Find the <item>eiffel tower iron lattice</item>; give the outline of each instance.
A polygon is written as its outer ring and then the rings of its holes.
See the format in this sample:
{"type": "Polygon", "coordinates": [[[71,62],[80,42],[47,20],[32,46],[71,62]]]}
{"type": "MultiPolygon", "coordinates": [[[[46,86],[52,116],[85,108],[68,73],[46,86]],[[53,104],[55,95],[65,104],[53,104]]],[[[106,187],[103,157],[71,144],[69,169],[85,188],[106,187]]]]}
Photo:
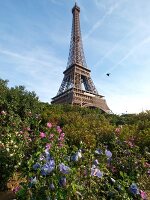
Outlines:
{"type": "Polygon", "coordinates": [[[67,66],[66,70],[62,73],[64,73],[64,77],[58,92],[56,96],[52,98],[52,104],[64,104],[66,103],[74,105],[78,105],[88,107],[95,107],[99,108],[105,112],[110,112],[110,110],[105,100],[102,95],[99,95],[93,82],[90,75],[90,71],[87,66],[84,54],[82,41],[80,25],[80,20],[79,16],[80,12],[80,9],[76,3],[72,10],[73,17],[72,24],[71,40],[70,44],[70,48],[67,66]]]}

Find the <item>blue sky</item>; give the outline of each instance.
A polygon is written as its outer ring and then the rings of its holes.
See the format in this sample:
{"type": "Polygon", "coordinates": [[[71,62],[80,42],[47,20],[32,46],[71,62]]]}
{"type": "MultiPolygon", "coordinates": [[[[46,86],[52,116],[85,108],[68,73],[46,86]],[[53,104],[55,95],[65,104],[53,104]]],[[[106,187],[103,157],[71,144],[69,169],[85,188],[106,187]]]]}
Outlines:
{"type": "MultiPolygon", "coordinates": [[[[76,0],[81,9],[80,18],[84,51],[88,67],[91,69],[91,76],[97,89],[100,94],[104,95],[108,105],[114,113],[137,113],[146,110],[150,110],[150,25],[150,0],[76,0]],[[111,73],[109,77],[105,73],[111,73]]],[[[0,78],[9,80],[9,86],[24,85],[28,90],[36,92],[40,100],[46,102],[50,102],[52,97],[56,95],[63,78],[63,72],[66,68],[69,51],[69,47],[71,32],[72,15],[71,10],[74,4],[74,0],[0,0],[0,78]]]]}

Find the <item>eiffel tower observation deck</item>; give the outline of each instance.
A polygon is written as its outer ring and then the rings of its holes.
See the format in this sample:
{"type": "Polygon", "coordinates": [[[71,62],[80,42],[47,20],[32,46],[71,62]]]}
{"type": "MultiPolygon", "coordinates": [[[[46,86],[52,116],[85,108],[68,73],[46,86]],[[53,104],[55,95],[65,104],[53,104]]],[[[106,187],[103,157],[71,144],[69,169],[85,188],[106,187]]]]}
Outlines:
{"type": "Polygon", "coordinates": [[[98,108],[105,112],[109,113],[110,111],[109,107],[108,107],[103,95],[98,94],[98,92],[91,78],[90,73],[91,71],[87,66],[84,54],[82,41],[80,25],[80,17],[79,19],[80,10],[79,6],[75,3],[74,7],[72,9],[73,18],[72,23],[72,28],[71,37],[70,48],[67,66],[66,70],[63,72],[64,76],[60,87],[56,96],[52,98],[52,104],[66,104],[79,105],[82,107],[87,107],[98,108]]]}

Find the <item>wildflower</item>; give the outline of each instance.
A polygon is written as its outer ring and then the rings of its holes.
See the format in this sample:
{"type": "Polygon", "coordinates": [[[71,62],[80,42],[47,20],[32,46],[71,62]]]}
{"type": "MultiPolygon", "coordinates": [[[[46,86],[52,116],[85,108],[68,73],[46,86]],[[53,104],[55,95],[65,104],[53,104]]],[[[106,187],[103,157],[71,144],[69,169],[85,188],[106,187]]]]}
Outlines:
{"type": "Polygon", "coordinates": [[[110,178],[112,183],[115,183],[117,181],[115,179],[111,178],[110,178]]]}
{"type": "Polygon", "coordinates": [[[101,155],[103,153],[102,150],[98,149],[96,149],[95,152],[96,154],[101,155]]]}
{"type": "Polygon", "coordinates": [[[129,189],[130,189],[130,192],[135,195],[138,194],[139,194],[139,190],[136,184],[134,183],[132,183],[129,189]]]}
{"type": "Polygon", "coordinates": [[[142,199],[147,200],[147,195],[144,191],[140,190],[140,195],[142,199]]]}
{"type": "Polygon", "coordinates": [[[59,134],[60,133],[62,132],[62,128],[61,130],[60,126],[56,126],[58,127],[56,128],[59,134]]]}
{"type": "Polygon", "coordinates": [[[65,138],[60,136],[58,139],[59,141],[63,141],[64,139],[65,138]]]}
{"type": "Polygon", "coordinates": [[[15,193],[17,193],[20,189],[20,187],[18,186],[14,188],[13,191],[15,193]]]}
{"type": "Polygon", "coordinates": [[[44,132],[40,132],[40,137],[42,138],[46,137],[46,134],[44,132]]]}
{"type": "Polygon", "coordinates": [[[66,185],[66,177],[61,177],[59,181],[59,183],[61,187],[65,187],[66,185]]]}
{"type": "Polygon", "coordinates": [[[94,164],[91,169],[91,176],[96,176],[100,178],[102,178],[103,174],[103,172],[102,172],[97,168],[96,167],[94,164]]]}
{"type": "Polygon", "coordinates": [[[49,139],[52,139],[54,136],[55,135],[51,133],[49,139]]]}
{"type": "Polygon", "coordinates": [[[78,161],[80,157],[81,158],[82,157],[81,150],[78,151],[78,152],[71,157],[72,161],[78,161]]]}
{"type": "Polygon", "coordinates": [[[6,115],[7,114],[4,110],[2,111],[1,112],[2,115],[6,115]]]}
{"type": "Polygon", "coordinates": [[[37,163],[33,165],[33,169],[36,170],[41,167],[40,166],[40,165],[41,164],[37,163]]]}
{"type": "Polygon", "coordinates": [[[50,153],[49,154],[49,149],[45,149],[46,162],[47,161],[48,162],[52,159],[50,153]]]}
{"type": "Polygon", "coordinates": [[[37,183],[37,179],[35,175],[34,179],[32,176],[30,182],[32,184],[36,184],[37,183]]]}
{"type": "Polygon", "coordinates": [[[53,159],[50,160],[50,161],[43,165],[42,170],[41,168],[41,173],[44,177],[45,176],[49,174],[53,171],[55,167],[55,163],[53,159]]]}
{"type": "Polygon", "coordinates": [[[45,159],[44,155],[40,155],[39,161],[40,159],[40,161],[45,160],[45,159]]]}
{"type": "Polygon", "coordinates": [[[53,127],[52,126],[52,125],[49,121],[47,124],[48,129],[49,128],[53,127]]]}
{"type": "Polygon", "coordinates": [[[60,136],[60,137],[64,137],[65,135],[65,133],[61,133],[60,136]]]}
{"type": "Polygon", "coordinates": [[[78,161],[78,157],[77,154],[74,154],[71,158],[71,160],[77,162],[78,161]]]}
{"type": "Polygon", "coordinates": [[[111,158],[112,156],[112,155],[111,151],[110,151],[106,149],[105,152],[105,156],[106,154],[107,158],[111,158]]]}
{"type": "Polygon", "coordinates": [[[64,163],[60,163],[62,164],[59,164],[60,173],[61,172],[64,174],[68,174],[70,172],[70,168],[69,167],[64,165],[64,163]]]}
{"type": "Polygon", "coordinates": [[[150,164],[147,162],[143,165],[147,168],[150,168],[150,164]]]}
{"type": "Polygon", "coordinates": [[[48,151],[51,147],[51,144],[49,143],[46,144],[46,148],[48,151]]]}
{"type": "Polygon", "coordinates": [[[51,190],[54,190],[55,188],[54,184],[52,183],[51,182],[50,186],[49,186],[51,190]]]}
{"type": "Polygon", "coordinates": [[[80,149],[77,153],[79,159],[80,158],[82,157],[81,151],[80,149]]]}
{"type": "Polygon", "coordinates": [[[94,165],[96,165],[96,167],[99,163],[97,159],[94,161],[94,165]]]}

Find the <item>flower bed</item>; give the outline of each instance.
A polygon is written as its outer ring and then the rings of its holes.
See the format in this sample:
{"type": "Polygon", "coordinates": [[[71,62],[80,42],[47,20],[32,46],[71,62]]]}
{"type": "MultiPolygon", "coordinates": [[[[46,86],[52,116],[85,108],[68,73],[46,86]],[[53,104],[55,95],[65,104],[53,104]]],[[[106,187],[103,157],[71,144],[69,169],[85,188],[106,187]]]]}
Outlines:
{"type": "Polygon", "coordinates": [[[2,133],[0,146],[1,150],[1,158],[2,162],[1,167],[2,171],[1,180],[4,180],[1,184],[1,189],[14,173],[19,172],[21,179],[13,190],[16,194],[16,198],[23,200],[30,199],[34,199],[38,200],[45,199],[72,199],[118,199],[122,200],[139,199],[148,199],[149,171],[150,165],[148,162],[148,153],[146,150],[142,155],[139,147],[136,143],[136,139],[133,135],[125,139],[123,134],[124,132],[124,127],[119,127],[113,132],[108,134],[108,140],[107,138],[107,134],[97,136],[96,144],[91,147],[86,143],[78,138],[80,142],[78,144],[74,143],[72,137],[72,142],[70,142],[69,137],[66,136],[61,127],[49,122],[43,124],[42,119],[39,115],[32,115],[32,113],[27,113],[25,120],[22,120],[19,116],[12,113],[7,113],[6,111],[2,111],[0,116],[2,133]]]}

